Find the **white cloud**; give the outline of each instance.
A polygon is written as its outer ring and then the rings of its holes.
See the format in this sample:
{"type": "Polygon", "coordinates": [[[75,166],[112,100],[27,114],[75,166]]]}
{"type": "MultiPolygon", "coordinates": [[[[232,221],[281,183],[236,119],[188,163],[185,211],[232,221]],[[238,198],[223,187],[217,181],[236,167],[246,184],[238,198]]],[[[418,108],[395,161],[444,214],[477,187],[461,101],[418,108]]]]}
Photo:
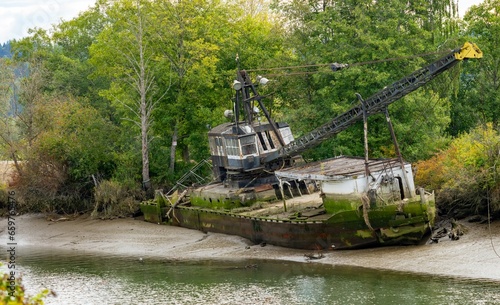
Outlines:
{"type": "MultiPolygon", "coordinates": [[[[16,39],[21,38],[27,35],[28,29],[38,27],[46,29],[50,29],[53,24],[59,23],[61,19],[65,20],[69,20],[77,16],[79,12],[86,10],[95,3],[95,0],[0,0],[0,44],[10,39],[16,39]]],[[[463,16],[470,6],[480,4],[485,0],[459,0],[459,16],[463,16]]]]}
{"type": "Polygon", "coordinates": [[[0,27],[0,43],[5,42],[10,39],[16,39],[24,37],[28,34],[28,29],[37,27],[46,29],[50,29],[53,24],[58,24],[61,20],[69,20],[77,16],[79,12],[86,10],[95,3],[95,0],[2,0],[0,3],[0,20],[2,20],[0,27]]]}
{"type": "Polygon", "coordinates": [[[459,12],[459,16],[462,18],[470,7],[473,5],[477,5],[485,1],[483,0],[459,0],[458,4],[459,12]]]}

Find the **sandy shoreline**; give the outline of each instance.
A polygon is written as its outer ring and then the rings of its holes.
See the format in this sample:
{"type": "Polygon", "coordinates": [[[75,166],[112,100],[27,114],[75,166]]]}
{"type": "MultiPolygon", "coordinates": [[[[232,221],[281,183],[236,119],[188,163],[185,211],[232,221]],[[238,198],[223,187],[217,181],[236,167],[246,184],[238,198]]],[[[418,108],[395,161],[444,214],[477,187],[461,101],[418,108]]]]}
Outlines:
{"type": "MultiPolygon", "coordinates": [[[[436,244],[400,247],[387,247],[359,250],[348,250],[323,252],[325,258],[308,261],[304,255],[312,251],[291,249],[268,245],[264,247],[254,245],[248,240],[235,236],[202,232],[183,228],[147,223],[141,220],[127,219],[103,220],[94,220],[82,215],[74,220],[52,221],[41,215],[26,215],[16,217],[16,239],[18,243],[18,254],[22,254],[23,248],[28,249],[32,247],[96,253],[106,255],[131,256],[141,258],[154,258],[174,260],[241,259],[269,259],[335,265],[342,265],[449,276],[500,281],[500,259],[494,251],[500,252],[500,222],[493,222],[489,234],[488,225],[461,222],[469,231],[456,242],[446,239],[436,244]]],[[[1,227],[1,239],[7,242],[8,238],[6,227],[7,220],[3,219],[5,226],[1,227]]]]}

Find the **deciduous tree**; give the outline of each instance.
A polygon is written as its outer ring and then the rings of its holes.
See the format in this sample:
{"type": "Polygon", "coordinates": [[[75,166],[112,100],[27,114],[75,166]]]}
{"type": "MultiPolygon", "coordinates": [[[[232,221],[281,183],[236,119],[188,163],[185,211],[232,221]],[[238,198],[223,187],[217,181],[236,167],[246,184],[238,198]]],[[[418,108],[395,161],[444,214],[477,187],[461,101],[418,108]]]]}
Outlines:
{"type": "Polygon", "coordinates": [[[500,123],[500,51],[498,47],[500,43],[500,1],[496,0],[486,0],[479,5],[471,7],[464,17],[464,21],[467,23],[466,34],[480,47],[484,54],[483,58],[479,62],[470,63],[467,68],[466,72],[463,76],[464,87],[456,101],[465,111],[459,114],[462,109],[458,107],[457,112],[457,120],[464,119],[471,123],[475,123],[479,122],[483,124],[491,122],[493,126],[498,127],[500,123]],[[470,116],[476,117],[476,122],[470,122],[470,116]]]}
{"type": "MultiPolygon", "coordinates": [[[[294,64],[304,68],[297,70],[284,72],[294,72],[282,82],[285,89],[282,95],[283,107],[294,110],[282,115],[289,122],[297,135],[302,135],[321,122],[325,122],[352,107],[354,103],[358,103],[354,93],[359,93],[364,97],[368,97],[395,81],[416,70],[437,56],[424,58],[418,54],[450,49],[438,47],[446,36],[448,38],[457,33],[456,6],[448,1],[358,1],[346,0],[342,1],[275,1],[279,10],[284,14],[287,19],[294,64]],[[334,62],[350,64],[350,68],[334,72],[325,64],[334,62]]],[[[362,140],[361,126],[357,125],[350,128],[334,139],[322,144],[311,156],[315,158],[322,158],[338,154],[362,152],[362,140]],[[352,139],[360,139],[356,144],[352,139]]],[[[403,131],[403,127],[398,125],[424,119],[421,114],[410,109],[403,110],[399,104],[406,105],[410,99],[441,101],[449,96],[440,94],[452,88],[447,83],[439,85],[436,81],[432,91],[421,90],[418,97],[413,95],[399,101],[397,106],[390,107],[391,112],[396,107],[393,119],[396,130],[403,131]],[[397,116],[404,113],[405,121],[397,116]]],[[[374,130],[369,141],[372,155],[379,156],[392,144],[389,136],[383,143],[376,132],[387,130],[385,120],[374,117],[369,119],[369,131],[374,130]]],[[[444,129],[448,120],[425,120],[425,125],[430,127],[425,130],[411,130],[411,137],[421,139],[424,134],[430,130],[435,131],[431,136],[433,143],[444,129]]],[[[427,143],[422,142],[418,151],[423,152],[427,143]]],[[[419,158],[419,153],[412,153],[411,159],[419,158]]],[[[410,134],[397,135],[410,139],[410,134]]]]}
{"type": "Polygon", "coordinates": [[[101,92],[104,96],[115,103],[116,107],[121,108],[124,118],[134,123],[139,129],[141,145],[142,171],[142,182],[145,190],[151,190],[150,169],[150,143],[151,139],[150,129],[152,122],[152,114],[158,102],[167,92],[168,88],[158,86],[157,80],[154,71],[157,63],[151,38],[151,26],[148,26],[148,19],[151,12],[151,7],[149,1],[122,1],[114,3],[106,12],[110,19],[108,26],[99,34],[97,42],[91,46],[92,63],[96,66],[96,76],[105,75],[111,79],[111,87],[101,92]]]}

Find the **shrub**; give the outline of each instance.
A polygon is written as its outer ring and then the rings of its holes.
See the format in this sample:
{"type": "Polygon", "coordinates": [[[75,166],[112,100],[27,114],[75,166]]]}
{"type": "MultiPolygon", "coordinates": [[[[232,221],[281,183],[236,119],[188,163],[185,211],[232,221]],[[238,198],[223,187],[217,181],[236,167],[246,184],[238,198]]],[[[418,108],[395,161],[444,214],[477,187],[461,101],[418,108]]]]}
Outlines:
{"type": "Polygon", "coordinates": [[[489,206],[491,214],[500,215],[500,134],[489,124],[477,128],[469,133],[464,134],[453,140],[449,148],[428,160],[417,164],[416,183],[428,188],[434,188],[437,192],[437,203],[442,213],[455,217],[461,218],[471,214],[486,214],[489,206]]]}
{"type": "Polygon", "coordinates": [[[8,206],[8,194],[7,187],[4,183],[3,185],[0,181],[0,202],[1,214],[5,213],[7,211],[6,209],[8,206]]]}
{"type": "Polygon", "coordinates": [[[121,183],[114,181],[106,180],[102,182],[95,188],[94,195],[95,206],[91,216],[94,217],[109,219],[109,218],[129,216],[135,213],[139,208],[139,201],[135,199],[137,195],[141,198],[141,194],[136,194],[137,192],[133,186],[127,185],[125,183],[121,183]]]}
{"type": "Polygon", "coordinates": [[[89,210],[88,201],[89,196],[85,197],[84,184],[75,182],[71,182],[68,178],[68,167],[63,163],[48,156],[42,157],[23,162],[22,167],[22,175],[16,176],[14,181],[18,203],[18,212],[28,212],[57,213],[73,213],[89,210]]]}
{"type": "Polygon", "coordinates": [[[446,155],[445,153],[439,153],[429,159],[424,161],[420,161],[415,164],[416,171],[415,172],[415,181],[417,185],[422,186],[429,190],[439,190],[443,185],[445,181],[444,173],[446,169],[445,170],[444,162],[446,155]]]}
{"type": "Polygon", "coordinates": [[[67,174],[64,165],[49,157],[45,156],[46,157],[34,159],[24,162],[21,167],[23,173],[16,177],[14,183],[16,187],[16,191],[18,198],[18,207],[20,212],[54,212],[52,204],[56,197],[60,188],[67,179],[67,174]]]}

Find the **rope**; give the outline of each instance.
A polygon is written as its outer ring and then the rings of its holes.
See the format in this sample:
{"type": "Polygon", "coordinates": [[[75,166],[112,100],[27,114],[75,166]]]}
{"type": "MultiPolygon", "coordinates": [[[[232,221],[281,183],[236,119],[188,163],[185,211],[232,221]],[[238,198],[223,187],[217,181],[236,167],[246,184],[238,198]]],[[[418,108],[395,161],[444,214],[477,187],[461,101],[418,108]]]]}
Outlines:
{"type": "Polygon", "coordinates": [[[361,195],[361,199],[363,207],[363,216],[365,223],[367,226],[371,231],[375,231],[373,228],[370,223],[368,212],[369,208],[369,199],[366,193],[364,193],[361,195]]]}
{"type": "Polygon", "coordinates": [[[500,258],[500,254],[497,251],[494,244],[491,230],[491,226],[490,209],[490,197],[489,190],[488,188],[487,195],[487,204],[488,222],[488,228],[490,240],[491,245],[494,252],[498,258],[500,258]]]}

